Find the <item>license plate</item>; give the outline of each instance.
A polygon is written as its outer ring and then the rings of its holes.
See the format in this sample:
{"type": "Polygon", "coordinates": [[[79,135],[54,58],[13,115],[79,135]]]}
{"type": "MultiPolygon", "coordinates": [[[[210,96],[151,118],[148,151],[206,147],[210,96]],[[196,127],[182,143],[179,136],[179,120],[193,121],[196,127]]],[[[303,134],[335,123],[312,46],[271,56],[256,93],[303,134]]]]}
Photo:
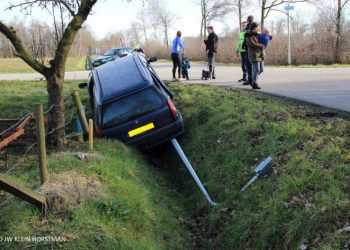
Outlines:
{"type": "Polygon", "coordinates": [[[128,132],[129,137],[133,137],[137,135],[145,132],[155,128],[154,124],[153,123],[149,123],[149,124],[143,126],[136,129],[132,130],[128,132]]]}

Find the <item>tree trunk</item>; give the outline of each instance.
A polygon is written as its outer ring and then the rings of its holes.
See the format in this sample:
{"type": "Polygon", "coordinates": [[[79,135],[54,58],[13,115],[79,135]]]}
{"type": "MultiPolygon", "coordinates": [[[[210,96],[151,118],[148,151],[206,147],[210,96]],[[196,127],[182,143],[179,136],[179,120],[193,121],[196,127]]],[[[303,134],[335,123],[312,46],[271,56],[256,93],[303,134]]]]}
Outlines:
{"type": "Polygon", "coordinates": [[[238,6],[239,21],[239,27],[241,32],[243,31],[242,28],[242,1],[239,1],[238,6]]]}
{"type": "Polygon", "coordinates": [[[263,1],[261,11],[261,30],[265,29],[264,28],[265,14],[265,4],[263,1]]]}
{"type": "Polygon", "coordinates": [[[341,22],[342,14],[341,16],[342,10],[342,4],[341,0],[338,0],[337,12],[336,21],[336,40],[334,54],[334,63],[341,63],[341,22]]]}
{"type": "Polygon", "coordinates": [[[50,133],[49,139],[50,143],[57,146],[58,150],[62,149],[66,143],[65,130],[65,118],[64,113],[65,115],[64,98],[64,74],[49,73],[46,77],[47,82],[48,100],[48,110],[51,110],[48,112],[49,122],[49,129],[46,133],[50,133]]]}
{"type": "Polygon", "coordinates": [[[165,37],[165,44],[168,51],[169,49],[169,44],[168,31],[168,27],[165,27],[165,35],[164,33],[165,37]]]}
{"type": "Polygon", "coordinates": [[[200,40],[203,40],[203,21],[204,21],[202,17],[201,21],[200,34],[200,40]]]}

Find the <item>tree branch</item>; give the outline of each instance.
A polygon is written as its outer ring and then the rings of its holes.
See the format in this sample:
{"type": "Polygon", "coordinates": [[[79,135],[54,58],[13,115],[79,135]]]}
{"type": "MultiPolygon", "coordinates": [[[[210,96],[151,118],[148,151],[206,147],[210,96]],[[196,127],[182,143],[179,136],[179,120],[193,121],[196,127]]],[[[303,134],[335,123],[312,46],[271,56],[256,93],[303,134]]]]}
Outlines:
{"type": "Polygon", "coordinates": [[[16,51],[15,55],[19,57],[35,70],[40,73],[44,75],[45,75],[47,71],[49,68],[44,65],[33,58],[29,53],[25,46],[23,44],[20,38],[16,35],[16,31],[11,27],[6,26],[1,20],[0,22],[0,32],[4,34],[10,41],[14,47],[15,47],[16,51]]]}
{"type": "Polygon", "coordinates": [[[60,2],[68,11],[73,17],[75,14],[74,10],[70,7],[72,6],[70,6],[63,0],[59,0],[59,4],[60,2]]]}
{"type": "Polygon", "coordinates": [[[69,51],[74,40],[75,36],[89,15],[93,6],[95,5],[98,0],[81,0],[81,4],[76,14],[74,14],[72,19],[67,26],[59,43],[57,47],[53,61],[55,73],[59,75],[64,74],[64,69],[65,63],[61,62],[66,62],[69,51]]]}

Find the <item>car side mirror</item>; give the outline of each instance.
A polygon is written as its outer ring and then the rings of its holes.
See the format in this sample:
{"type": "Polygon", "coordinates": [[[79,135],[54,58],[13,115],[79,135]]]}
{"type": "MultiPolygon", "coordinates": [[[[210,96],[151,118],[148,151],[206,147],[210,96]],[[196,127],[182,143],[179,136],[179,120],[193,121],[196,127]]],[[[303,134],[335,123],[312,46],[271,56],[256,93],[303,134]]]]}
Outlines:
{"type": "Polygon", "coordinates": [[[80,89],[86,88],[88,84],[85,82],[83,83],[81,83],[78,85],[80,89]]]}
{"type": "Polygon", "coordinates": [[[151,57],[148,61],[147,59],[147,63],[157,62],[155,61],[157,61],[157,57],[151,57]]]}

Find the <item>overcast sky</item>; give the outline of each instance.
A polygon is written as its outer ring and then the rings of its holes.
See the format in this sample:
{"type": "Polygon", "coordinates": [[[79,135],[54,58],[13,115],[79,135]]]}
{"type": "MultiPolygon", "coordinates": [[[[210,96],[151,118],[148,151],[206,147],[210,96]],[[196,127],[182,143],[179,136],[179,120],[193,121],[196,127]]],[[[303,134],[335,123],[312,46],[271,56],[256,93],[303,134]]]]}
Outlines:
{"type": "MultiPolygon", "coordinates": [[[[87,23],[92,29],[99,39],[109,33],[110,33],[128,28],[130,24],[136,17],[137,12],[143,5],[142,0],[133,0],[130,4],[125,0],[107,0],[98,2],[93,10],[93,14],[89,17],[87,23]]],[[[185,36],[198,35],[200,26],[200,6],[195,3],[199,0],[166,0],[169,9],[171,9],[178,18],[170,31],[171,33],[175,33],[176,30],[181,30],[185,36]]],[[[8,22],[20,18],[26,18],[26,20],[36,19],[45,22],[52,23],[52,18],[48,15],[47,11],[36,8],[33,12],[32,16],[25,17],[22,13],[17,10],[4,10],[8,5],[9,0],[0,0],[0,20],[8,22]]],[[[220,33],[224,31],[227,26],[231,29],[236,28],[236,22],[234,15],[212,23],[217,32],[220,33]]],[[[300,4],[296,4],[293,14],[300,13],[305,20],[309,22],[314,14],[315,8],[302,3],[300,4]]],[[[247,11],[245,11],[244,16],[251,14],[255,15],[259,21],[260,17],[258,0],[254,0],[258,4],[254,7],[252,7],[247,11]]],[[[267,22],[276,17],[281,17],[285,16],[283,13],[275,12],[270,15],[267,22]]],[[[282,5],[279,9],[283,9],[282,5]]]]}

